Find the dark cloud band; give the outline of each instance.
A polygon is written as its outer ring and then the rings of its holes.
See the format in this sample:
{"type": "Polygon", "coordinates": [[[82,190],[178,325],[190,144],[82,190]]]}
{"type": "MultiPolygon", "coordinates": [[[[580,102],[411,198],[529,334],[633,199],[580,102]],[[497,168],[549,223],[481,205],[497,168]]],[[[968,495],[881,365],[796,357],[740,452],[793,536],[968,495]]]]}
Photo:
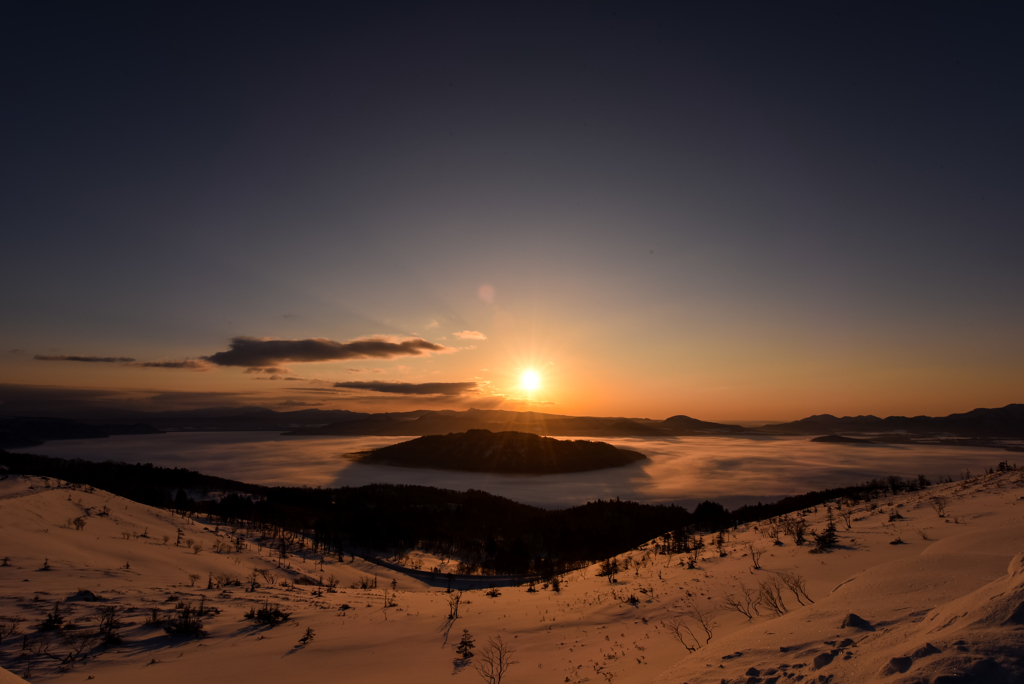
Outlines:
{"type": "Polygon", "coordinates": [[[355,381],[351,382],[340,382],[333,384],[335,388],[357,389],[390,394],[415,395],[442,395],[451,396],[463,394],[478,389],[478,384],[474,382],[452,382],[412,383],[373,381],[355,381]]]}
{"type": "Polygon", "coordinates": [[[141,362],[132,364],[133,366],[145,368],[181,369],[194,370],[207,370],[210,366],[208,363],[200,360],[189,359],[178,361],[148,362],[141,362]]]}
{"type": "Polygon", "coordinates": [[[204,359],[219,366],[259,367],[275,366],[289,362],[320,362],[372,358],[388,359],[404,356],[417,356],[432,352],[450,352],[451,348],[429,342],[419,338],[396,341],[383,338],[361,339],[343,343],[321,338],[298,340],[277,340],[246,337],[237,337],[232,339],[229,350],[216,353],[204,359]]]}
{"type": "Polygon", "coordinates": [[[108,357],[86,356],[60,355],[35,355],[33,359],[44,361],[69,361],[93,363],[130,363],[135,361],[135,358],[125,357],[108,357]]]}

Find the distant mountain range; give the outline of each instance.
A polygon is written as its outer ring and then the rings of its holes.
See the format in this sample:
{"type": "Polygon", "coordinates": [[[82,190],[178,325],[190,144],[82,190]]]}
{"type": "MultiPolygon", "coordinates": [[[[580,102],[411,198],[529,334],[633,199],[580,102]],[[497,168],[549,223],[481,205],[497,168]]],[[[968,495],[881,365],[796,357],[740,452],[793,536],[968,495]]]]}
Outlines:
{"type": "Polygon", "coordinates": [[[577,417],[533,412],[470,409],[466,411],[449,410],[428,412],[418,416],[377,415],[364,419],[333,423],[325,426],[296,429],[287,434],[318,435],[376,435],[419,436],[463,432],[474,429],[487,429],[493,432],[515,431],[553,436],[631,437],[712,434],[729,434],[749,432],[743,427],[701,421],[683,416],[675,416],[664,421],[636,418],[577,417]]]}
{"type": "Polygon", "coordinates": [[[838,417],[826,414],[811,416],[794,422],[753,427],[707,422],[679,414],[664,420],[621,417],[578,417],[546,413],[471,409],[465,411],[445,410],[434,411],[424,410],[376,414],[337,410],[310,409],[282,412],[260,407],[231,407],[169,412],[120,412],[111,415],[71,416],[63,418],[0,417],[0,448],[26,447],[57,439],[99,438],[120,434],[148,434],[166,431],[271,431],[294,435],[376,436],[422,436],[464,432],[478,428],[498,432],[526,432],[545,436],[626,437],[745,435],[803,435],[812,436],[858,434],[881,435],[876,441],[897,442],[916,438],[1024,439],[1024,404],[1012,404],[1001,408],[983,409],[941,417],[918,416],[881,418],[874,416],[838,417]]]}
{"type": "Polygon", "coordinates": [[[864,434],[909,433],[915,435],[946,435],[959,437],[990,438],[1024,438],[1024,404],[1011,404],[1001,408],[987,409],[976,409],[966,413],[953,414],[943,417],[917,416],[913,417],[891,416],[883,419],[872,415],[849,417],[838,417],[827,414],[813,416],[789,423],[761,426],[757,431],[770,434],[801,435],[822,435],[854,433],[864,434]]]}

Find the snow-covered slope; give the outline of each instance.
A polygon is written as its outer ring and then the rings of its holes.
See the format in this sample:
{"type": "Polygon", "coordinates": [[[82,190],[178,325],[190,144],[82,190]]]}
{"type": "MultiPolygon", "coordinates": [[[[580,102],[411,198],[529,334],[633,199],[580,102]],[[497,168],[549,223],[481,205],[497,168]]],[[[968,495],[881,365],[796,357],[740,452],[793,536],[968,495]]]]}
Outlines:
{"type": "MultiPolygon", "coordinates": [[[[0,640],[0,666],[34,681],[94,679],[98,682],[248,681],[253,682],[473,682],[488,638],[500,637],[516,651],[504,682],[784,682],[788,681],[1019,682],[1024,638],[1024,473],[1010,471],[844,507],[851,528],[838,516],[839,547],[816,555],[782,533],[776,546],[770,522],[729,531],[722,555],[709,543],[690,570],[687,557],[655,554],[653,544],[622,555],[615,578],[597,576],[597,566],[565,576],[558,594],[550,587],[504,587],[492,598],[481,589],[464,593],[458,619],[449,623],[449,594],[401,573],[349,557],[324,560],[297,550],[282,560],[253,529],[230,529],[144,506],[111,495],[40,478],[11,477],[0,482],[0,557],[10,556],[9,565],[0,569],[0,625],[16,623],[20,633],[0,640]],[[723,606],[726,597],[773,582],[773,578],[802,580],[805,595],[783,588],[779,596],[786,612],[777,617],[763,604],[751,619],[723,606]],[[179,604],[201,605],[205,638],[168,635],[163,628],[179,604]],[[111,606],[118,608],[120,644],[85,643],[111,606]],[[275,627],[254,624],[244,614],[266,602],[292,615],[275,627]],[[454,650],[465,628],[474,637],[476,655],[465,662],[454,650]],[[244,578],[255,569],[278,577],[274,584],[259,576],[256,591],[246,591],[244,578]],[[39,631],[58,600],[63,624],[58,630],[39,631]],[[695,610],[708,618],[710,641],[694,621],[695,610]],[[929,504],[936,495],[948,500],[943,518],[929,504]],[[339,588],[331,593],[314,583],[336,576],[339,588]],[[376,588],[352,588],[375,576],[376,588]],[[861,627],[842,626],[853,613],[861,627]],[[761,556],[754,570],[750,544],[761,556]],[[315,631],[312,640],[300,642],[309,627],[315,631]],[[672,636],[673,626],[693,652],[672,636]],[[385,590],[396,604],[384,609],[385,590]]],[[[799,517],[820,531],[826,510],[822,506],[799,517]]]]}

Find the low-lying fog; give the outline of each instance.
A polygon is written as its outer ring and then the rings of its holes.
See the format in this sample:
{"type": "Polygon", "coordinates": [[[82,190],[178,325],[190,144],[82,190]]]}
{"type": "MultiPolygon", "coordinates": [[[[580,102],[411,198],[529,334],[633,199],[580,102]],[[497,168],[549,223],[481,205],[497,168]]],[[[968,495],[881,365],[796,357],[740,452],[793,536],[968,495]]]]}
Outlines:
{"type": "Polygon", "coordinates": [[[96,461],[113,460],[184,468],[250,483],[329,487],[375,483],[418,484],[461,490],[478,489],[542,507],[557,508],[608,497],[647,502],[673,502],[688,506],[705,499],[717,500],[729,507],[812,490],[860,483],[868,479],[893,474],[909,477],[924,474],[934,481],[943,474],[957,478],[964,469],[978,472],[1003,460],[1013,461],[1015,454],[997,449],[936,446],[862,445],[813,443],[804,437],[689,437],[658,439],[631,438],[603,440],[647,455],[649,459],[625,467],[582,473],[536,476],[515,476],[363,465],[348,460],[342,455],[410,439],[399,437],[304,437],[265,432],[200,432],[58,441],[18,451],[96,461]]]}

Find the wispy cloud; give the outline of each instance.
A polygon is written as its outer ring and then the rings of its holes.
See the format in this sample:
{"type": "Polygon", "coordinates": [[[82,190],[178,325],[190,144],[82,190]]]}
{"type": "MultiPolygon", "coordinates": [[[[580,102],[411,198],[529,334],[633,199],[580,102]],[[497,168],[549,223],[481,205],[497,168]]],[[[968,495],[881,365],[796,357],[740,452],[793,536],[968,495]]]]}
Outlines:
{"type": "Polygon", "coordinates": [[[472,392],[478,389],[478,382],[447,382],[413,383],[374,381],[335,382],[334,387],[338,388],[355,389],[388,394],[417,395],[440,395],[453,396],[472,392]]]}
{"type": "Polygon", "coordinates": [[[130,363],[135,361],[135,358],[125,357],[109,357],[87,356],[63,355],[35,355],[33,359],[43,361],[68,361],[92,363],[130,363]]]}
{"type": "Polygon", "coordinates": [[[456,351],[452,348],[429,342],[421,338],[401,339],[378,337],[359,339],[348,342],[338,342],[323,338],[315,338],[299,340],[283,340],[247,337],[237,337],[232,339],[229,350],[216,353],[204,359],[219,366],[263,367],[275,366],[287,362],[307,363],[372,358],[390,359],[405,356],[418,356],[431,353],[446,353],[456,351]]]}
{"type": "Polygon", "coordinates": [[[452,333],[457,337],[461,339],[483,340],[487,339],[486,335],[478,331],[464,330],[464,331],[452,333]]]}

